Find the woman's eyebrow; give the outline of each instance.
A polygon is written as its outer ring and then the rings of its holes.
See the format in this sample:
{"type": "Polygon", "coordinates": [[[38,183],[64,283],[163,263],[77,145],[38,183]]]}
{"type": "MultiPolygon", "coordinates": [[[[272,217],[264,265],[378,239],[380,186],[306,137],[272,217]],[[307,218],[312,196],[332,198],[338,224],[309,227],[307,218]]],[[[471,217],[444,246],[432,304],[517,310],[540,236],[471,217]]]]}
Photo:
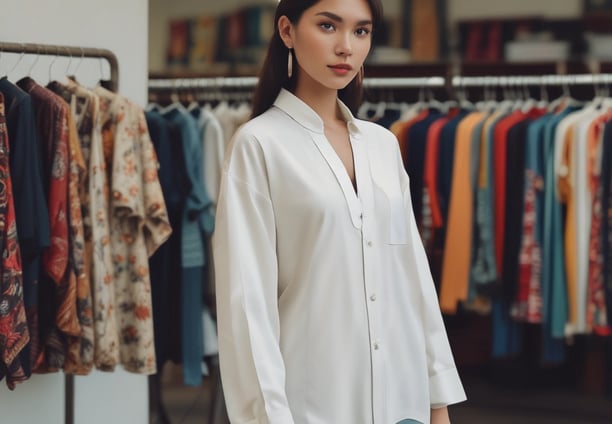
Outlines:
{"type": "MultiPolygon", "coordinates": [[[[329,12],[323,11],[325,12],[320,12],[315,15],[320,16],[324,16],[334,21],[339,22],[343,22],[343,18],[331,12],[329,12]]],[[[372,24],[372,20],[362,20],[356,23],[359,26],[372,24]]]]}

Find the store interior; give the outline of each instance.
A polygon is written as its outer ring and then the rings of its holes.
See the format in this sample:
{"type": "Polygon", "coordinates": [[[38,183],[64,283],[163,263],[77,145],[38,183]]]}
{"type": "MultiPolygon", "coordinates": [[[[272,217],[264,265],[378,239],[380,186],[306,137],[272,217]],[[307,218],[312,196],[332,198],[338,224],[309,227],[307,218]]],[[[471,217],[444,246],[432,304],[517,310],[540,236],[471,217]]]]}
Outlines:
{"type": "MultiPolygon", "coordinates": [[[[558,97],[568,86],[574,96],[586,100],[592,98],[608,81],[593,79],[580,83],[575,78],[612,73],[612,31],[607,23],[612,17],[612,5],[608,2],[569,0],[524,0],[509,2],[493,2],[482,0],[383,0],[385,15],[384,29],[375,36],[374,47],[367,61],[364,75],[372,81],[366,92],[366,100],[375,104],[416,103],[426,98],[441,101],[457,98],[477,101],[497,90],[504,80],[540,97],[544,90],[550,99],[558,97]],[[543,77],[566,76],[565,86],[543,77]],[[533,87],[523,81],[530,77],[539,78],[533,87]]],[[[451,408],[452,423],[603,423],[612,421],[612,353],[609,336],[581,335],[567,341],[567,349],[563,360],[545,361],[541,351],[541,324],[525,324],[521,332],[521,348],[507,355],[495,355],[492,346],[495,331],[490,313],[481,314],[460,307],[453,313],[444,316],[456,360],[465,383],[469,401],[451,408]]],[[[150,100],[160,102],[197,100],[214,105],[222,101],[247,102],[271,31],[275,1],[231,0],[222,3],[185,0],[168,3],[161,0],[150,0],[149,39],[150,100]]],[[[175,365],[170,363],[164,375],[162,387],[163,401],[172,422],[194,423],[206,416],[210,423],[225,422],[214,378],[205,378],[202,387],[185,387],[175,365]]]]}
{"type": "MultiPolygon", "coordinates": [[[[375,34],[374,45],[365,66],[363,117],[391,125],[400,121],[397,114],[412,108],[446,113],[453,108],[491,108],[510,103],[515,111],[534,103],[552,105],[567,97],[582,107],[595,104],[610,107],[612,75],[612,1],[608,0],[384,0],[384,26],[375,34]]],[[[72,76],[85,87],[103,86],[125,97],[142,111],[171,110],[177,105],[214,112],[225,109],[224,134],[227,143],[235,129],[246,119],[266,44],[272,31],[276,0],[104,0],[63,0],[42,3],[36,0],[10,0],[0,21],[0,76],[14,83],[27,76],[43,85],[72,76]]],[[[493,311],[497,285],[478,293],[489,300],[481,303],[450,297],[444,290],[443,254],[434,243],[428,257],[442,306],[446,328],[468,401],[449,407],[452,423],[612,424],[612,340],[609,322],[598,327],[592,311],[577,326],[557,327],[552,339],[548,323],[507,306],[501,320],[493,311]]],[[[75,374],[54,368],[30,375],[14,387],[5,379],[0,388],[0,422],[64,424],[203,424],[228,424],[219,372],[215,325],[215,294],[209,266],[190,305],[192,315],[180,317],[174,285],[165,283],[162,295],[156,282],[169,270],[151,267],[153,314],[171,313],[174,320],[155,341],[158,361],[156,373],[130,371],[126,361],[109,370],[90,365],[88,371],[75,374]],[[183,342],[196,332],[199,345],[190,358],[191,374],[187,379],[183,342]],[[180,320],[199,323],[185,329],[180,320]]],[[[529,264],[531,273],[540,262],[521,261],[522,241],[509,233],[514,273],[500,274],[488,282],[500,283],[521,278],[519,264],[529,264]]],[[[521,213],[509,200],[503,211],[514,226],[521,213]]],[[[596,257],[588,267],[608,270],[609,262],[596,257]]],[[[576,253],[590,260],[589,245],[577,245],[576,253]]],[[[180,250],[172,243],[164,253],[176,255],[180,250]]],[[[419,163],[405,163],[409,175],[419,163]]],[[[518,175],[509,162],[507,175],[518,175]]],[[[423,232],[425,242],[435,236],[423,232]]],[[[511,180],[506,190],[514,196],[511,180]]]]}

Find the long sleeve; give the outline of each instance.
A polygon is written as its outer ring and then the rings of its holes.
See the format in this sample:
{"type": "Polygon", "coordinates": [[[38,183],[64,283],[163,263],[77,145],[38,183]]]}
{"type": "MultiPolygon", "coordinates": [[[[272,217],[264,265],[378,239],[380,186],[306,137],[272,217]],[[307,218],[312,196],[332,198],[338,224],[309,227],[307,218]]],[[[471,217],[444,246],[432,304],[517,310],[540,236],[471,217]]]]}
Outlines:
{"type": "MultiPolygon", "coordinates": [[[[444,325],[436,292],[423,245],[421,241],[412,208],[408,177],[403,170],[401,175],[405,208],[408,214],[410,228],[412,251],[411,259],[415,261],[411,266],[417,273],[416,277],[422,297],[420,314],[426,346],[430,404],[432,408],[436,408],[460,402],[466,399],[464,391],[456,368],[444,325]]],[[[402,161],[398,154],[398,161],[402,161]]]]}
{"type": "Polygon", "coordinates": [[[233,151],[224,166],[213,243],[214,261],[216,276],[217,308],[221,373],[229,416],[232,424],[289,424],[294,423],[285,391],[285,367],[279,346],[280,328],[278,305],[278,273],[276,250],[275,216],[269,192],[263,154],[257,141],[241,132],[234,141],[233,151]]]}

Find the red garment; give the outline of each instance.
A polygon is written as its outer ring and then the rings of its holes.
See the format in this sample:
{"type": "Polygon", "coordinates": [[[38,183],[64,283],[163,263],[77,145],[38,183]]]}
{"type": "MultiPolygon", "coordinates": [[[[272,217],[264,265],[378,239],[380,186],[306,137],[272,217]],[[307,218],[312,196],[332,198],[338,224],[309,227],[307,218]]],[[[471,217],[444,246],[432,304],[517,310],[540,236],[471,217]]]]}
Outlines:
{"type": "Polygon", "coordinates": [[[21,366],[18,356],[29,340],[29,334],[23,297],[22,267],[17,233],[17,229],[9,165],[9,150],[8,133],[5,120],[4,97],[0,92],[0,266],[0,378],[6,375],[8,388],[14,389],[16,382],[25,380],[27,378],[21,366]]]}
{"type": "Polygon", "coordinates": [[[523,238],[522,242],[519,272],[519,282],[515,299],[512,310],[513,319],[533,323],[542,323],[542,296],[540,284],[541,266],[541,247],[536,241],[535,227],[536,223],[536,203],[537,191],[542,189],[541,178],[532,170],[527,170],[526,175],[526,183],[529,188],[526,190],[523,223],[523,238]]]}
{"type": "Polygon", "coordinates": [[[588,154],[587,172],[590,181],[589,186],[593,202],[592,210],[591,229],[589,243],[589,257],[587,299],[587,329],[591,330],[600,336],[608,336],[612,334],[611,323],[607,322],[607,315],[606,295],[604,281],[604,262],[601,233],[604,216],[602,208],[603,188],[600,179],[601,158],[599,154],[601,146],[602,133],[606,124],[612,117],[612,112],[600,116],[591,124],[588,130],[587,141],[589,145],[588,154]]]}
{"type": "Polygon", "coordinates": [[[19,86],[30,94],[34,108],[37,126],[41,135],[40,139],[43,163],[47,166],[44,176],[47,187],[47,198],[51,228],[51,246],[43,252],[43,272],[54,281],[53,288],[41,283],[41,296],[49,296],[50,302],[54,302],[53,308],[49,309],[44,316],[40,314],[40,323],[46,325],[45,329],[41,328],[41,352],[33,368],[35,372],[48,372],[63,368],[66,354],[66,344],[64,335],[71,336],[79,336],[81,331],[77,313],[76,277],[73,266],[69,263],[70,253],[69,222],[69,173],[70,167],[68,118],[70,111],[68,104],[59,96],[38,84],[30,78],[25,78],[18,82],[19,86]],[[54,323],[45,322],[54,319],[54,323]]]}

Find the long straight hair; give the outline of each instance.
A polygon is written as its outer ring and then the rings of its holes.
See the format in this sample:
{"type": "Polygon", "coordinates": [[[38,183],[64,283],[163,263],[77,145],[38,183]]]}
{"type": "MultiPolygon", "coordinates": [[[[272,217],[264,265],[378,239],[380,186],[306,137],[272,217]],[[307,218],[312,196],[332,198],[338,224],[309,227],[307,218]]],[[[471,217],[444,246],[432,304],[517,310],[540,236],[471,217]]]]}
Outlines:
{"type": "MultiPolygon", "coordinates": [[[[277,7],[274,19],[275,30],[269,45],[265,59],[259,74],[259,80],[254,92],[252,113],[251,118],[259,116],[272,106],[282,87],[293,92],[296,84],[298,69],[294,58],[293,75],[290,79],[287,72],[288,58],[288,49],[281,39],[278,27],[278,20],[284,15],[296,26],[305,11],[321,0],[281,0],[277,7]]],[[[344,88],[339,90],[338,97],[354,112],[358,109],[362,98],[362,86],[358,75],[344,88]]],[[[382,16],[382,6],[379,0],[366,0],[371,10],[373,26],[374,31],[378,26],[382,16]]]]}

